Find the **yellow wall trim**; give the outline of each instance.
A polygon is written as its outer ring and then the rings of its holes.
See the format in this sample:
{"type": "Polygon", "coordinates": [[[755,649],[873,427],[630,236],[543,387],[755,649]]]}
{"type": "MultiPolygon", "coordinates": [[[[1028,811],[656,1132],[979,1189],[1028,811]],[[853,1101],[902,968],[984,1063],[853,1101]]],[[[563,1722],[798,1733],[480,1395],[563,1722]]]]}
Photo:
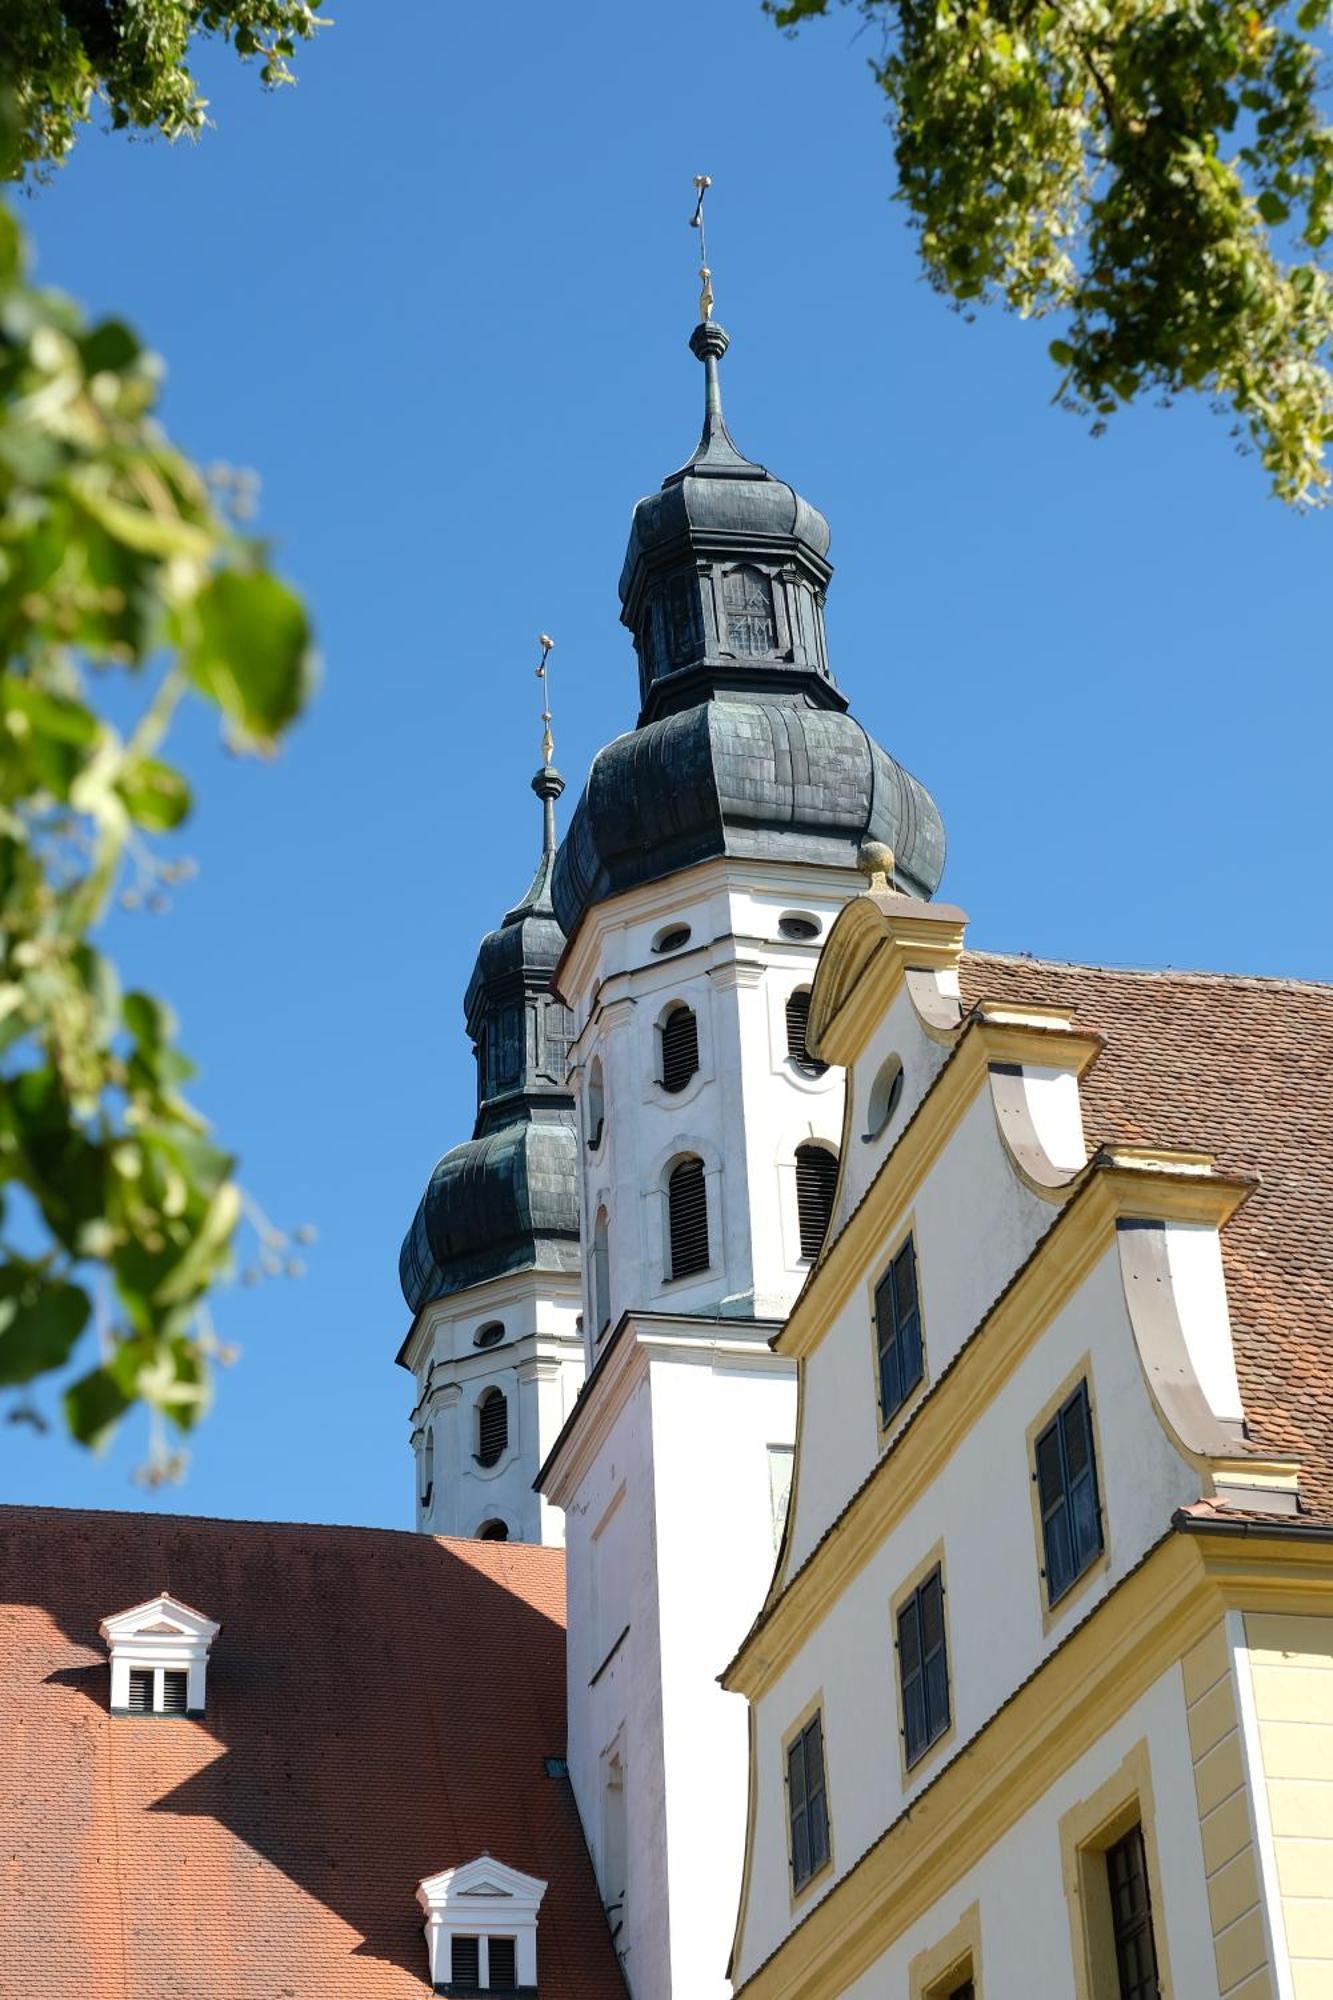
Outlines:
{"type": "MultiPolygon", "coordinates": [[[[779,1576],[763,1610],[723,1677],[723,1684],[754,1699],[777,1678],[886,1537],[913,1507],[1037,1340],[1114,1242],[1120,1217],[1225,1221],[1251,1191],[1249,1181],[1095,1163],[1081,1188],[940,1379],[926,1393],[860,1489],[790,1581],[779,1576]]],[[[783,1548],[791,1541],[790,1511],[783,1548]]]]}
{"type": "Polygon", "coordinates": [[[1137,1742],[1117,1769],[1095,1792],[1065,1813],[1059,1823],[1062,1874],[1070,1920],[1075,2000],[1119,2000],[1110,1897],[1104,1858],[1107,1849],[1138,1824],[1143,1838],[1153,1938],[1161,2000],[1173,2000],[1174,1990],[1169,1964],[1149,1749],[1146,1739],[1137,1742]]]}
{"type": "Polygon", "coordinates": [[[1244,1747],[1230,1647],[1224,1622],[1219,1621],[1182,1661],[1188,1735],[1198,1811],[1219,1996],[1243,1993],[1246,2000],[1274,2000],[1274,1976],[1265,1925],[1244,1747]]]}
{"type": "Polygon", "coordinates": [[[946,2000],[957,1984],[970,1977],[977,2000],[983,2000],[980,1906],[974,1902],[945,1937],[913,1958],[909,1967],[909,2000],[946,2000]]]}
{"type": "Polygon", "coordinates": [[[738,1990],[748,2000],[833,2000],[974,1866],[1046,1791],[1169,1667],[1191,1654],[1229,1608],[1333,1614],[1333,1547],[1275,1535],[1235,1545],[1233,1537],[1171,1532],[1101,1603],[915,1799],[738,1990]]]}

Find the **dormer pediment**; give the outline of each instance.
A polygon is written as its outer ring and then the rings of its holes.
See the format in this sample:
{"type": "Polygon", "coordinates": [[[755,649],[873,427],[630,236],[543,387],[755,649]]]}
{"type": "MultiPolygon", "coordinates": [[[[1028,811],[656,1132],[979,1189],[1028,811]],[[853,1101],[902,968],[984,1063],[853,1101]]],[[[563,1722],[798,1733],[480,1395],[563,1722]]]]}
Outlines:
{"type": "Polygon", "coordinates": [[[417,1898],[426,1916],[425,1929],[433,1989],[443,1994],[501,1991],[523,1994],[535,1992],[537,1983],[537,1919],[547,1884],[484,1853],[474,1860],[441,1871],[418,1884],[417,1898]]]}
{"type": "Polygon", "coordinates": [[[165,1592],[102,1621],[99,1631],[108,1648],[111,1670],[110,1706],[114,1714],[202,1715],[205,1704],[205,1682],[209,1650],[221,1627],[204,1613],[165,1592]]]}

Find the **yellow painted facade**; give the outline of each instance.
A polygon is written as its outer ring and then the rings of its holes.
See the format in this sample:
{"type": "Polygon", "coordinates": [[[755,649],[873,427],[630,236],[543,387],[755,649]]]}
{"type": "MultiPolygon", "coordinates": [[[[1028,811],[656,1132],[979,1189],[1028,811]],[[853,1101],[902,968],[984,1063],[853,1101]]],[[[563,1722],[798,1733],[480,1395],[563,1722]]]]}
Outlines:
{"type": "Polygon", "coordinates": [[[1260,1870],[1255,1847],[1254,1824],[1231,1653],[1225,1622],[1219,1620],[1206,1637],[1195,1645],[1182,1661],[1190,1751],[1197,1799],[1220,2000],[1277,2000],[1264,1914],[1260,1870]]]}
{"type": "Polygon", "coordinates": [[[1250,1612],[1244,1622],[1282,1920],[1295,2000],[1333,2000],[1333,1617],[1250,1612]]]}

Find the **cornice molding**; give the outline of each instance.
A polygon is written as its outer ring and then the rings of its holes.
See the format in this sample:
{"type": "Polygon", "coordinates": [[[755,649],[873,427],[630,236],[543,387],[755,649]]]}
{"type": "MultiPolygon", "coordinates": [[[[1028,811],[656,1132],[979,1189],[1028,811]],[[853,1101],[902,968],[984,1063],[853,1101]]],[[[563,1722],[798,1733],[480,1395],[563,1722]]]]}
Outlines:
{"type": "Polygon", "coordinates": [[[1294,1534],[1239,1541],[1223,1534],[1169,1532],[988,1720],[760,1966],[736,1990],[737,2000],[834,2000],[1000,1840],[1068,1768],[1230,1609],[1333,1614],[1333,1546],[1294,1534]]]}
{"type": "Polygon", "coordinates": [[[919,1500],[1041,1335],[1105,1254],[1114,1248],[1120,1219],[1205,1222],[1220,1228],[1252,1190],[1252,1181],[1174,1167],[1170,1155],[1140,1156],[1131,1165],[1124,1153],[1094,1159],[1077,1192],[930,1390],[795,1574],[785,1574],[785,1550],[769,1599],[722,1678],[723,1685],[756,1700],[782,1672],[895,1526],[919,1500]]]}
{"type": "MultiPolygon", "coordinates": [[[[987,1080],[994,1063],[1067,1068],[1080,1079],[1104,1046],[1102,1037],[1015,1016],[975,1014],[969,1018],[953,1050],[842,1228],[828,1245],[798,1298],[776,1344],[781,1352],[803,1358],[814,1351],[861,1280],[877,1239],[891,1230],[896,1217],[910,1207],[922,1183],[987,1080]]],[[[1076,1175],[1066,1184],[1035,1189],[1044,1199],[1064,1202],[1077,1182],[1076,1175]]]]}

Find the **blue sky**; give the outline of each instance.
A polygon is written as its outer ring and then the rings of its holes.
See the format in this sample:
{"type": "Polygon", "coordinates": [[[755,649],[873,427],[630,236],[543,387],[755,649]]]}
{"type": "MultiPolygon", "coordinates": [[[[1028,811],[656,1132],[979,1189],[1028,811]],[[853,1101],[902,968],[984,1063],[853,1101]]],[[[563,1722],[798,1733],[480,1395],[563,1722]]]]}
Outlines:
{"type": "Polygon", "coordinates": [[[318,1226],[306,1276],[223,1296],[220,1329],[244,1349],[195,1443],[187,1482],[146,1499],[129,1481],[145,1437],[133,1424],[105,1459],[14,1428],[0,1433],[0,1499],[409,1526],[408,1377],[393,1362],[408,1319],[395,1281],[398,1244],[435,1157],[471,1131],[473,1076],[460,1007],[477,940],[527,882],[539,842],[536,632],[552,632],[557,759],[575,791],[598,744],[634,723],[636,674],[615,591],[631,506],[691,450],[700,421],[701,373],[685,347],[697,310],[690,176],[712,173],[710,228],[728,416],[740,447],[795,483],[830,516],[836,568],[827,616],[834,668],[862,721],[936,793],[951,835],[945,892],[971,912],[974,944],[1062,957],[1333,977],[1328,895],[1329,519],[1284,513],[1220,419],[1198,403],[1122,414],[1099,442],[1053,404],[1046,330],[991,312],[969,325],[920,280],[854,14],[782,38],[752,0],[482,8],[362,1],[301,55],[299,88],[271,95],[220,55],[203,63],[216,129],[178,149],[92,132],[54,184],[24,206],[44,279],[134,323],[168,361],[168,422],[196,457],[252,467],[262,476],[262,526],[315,608],[327,670],[320,702],[272,766],[229,760],[201,715],[179,737],[201,806],[184,844],[201,869],[168,918],[117,918],[110,937],[128,975],[170,995],[202,1072],[197,1097],[244,1160],[245,1183],[275,1221],[318,1226]]]}

